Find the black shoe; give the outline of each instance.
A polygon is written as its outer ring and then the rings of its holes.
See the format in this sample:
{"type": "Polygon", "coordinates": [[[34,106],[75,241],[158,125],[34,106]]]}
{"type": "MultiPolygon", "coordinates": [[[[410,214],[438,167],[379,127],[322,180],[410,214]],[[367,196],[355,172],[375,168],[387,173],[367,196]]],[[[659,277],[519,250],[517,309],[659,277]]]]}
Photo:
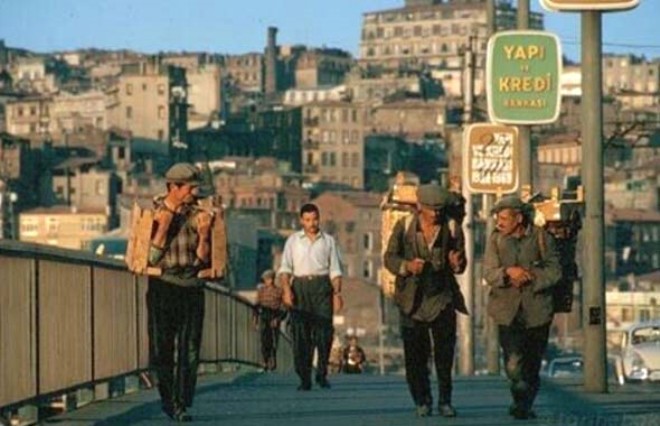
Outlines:
{"type": "Polygon", "coordinates": [[[192,416],[191,416],[184,411],[181,411],[176,414],[175,415],[175,421],[178,422],[191,422],[193,421],[192,416]]]}
{"type": "Polygon", "coordinates": [[[439,412],[440,415],[444,417],[456,417],[457,413],[453,406],[451,404],[447,403],[445,404],[440,404],[438,408],[439,412]]]}
{"type": "Polygon", "coordinates": [[[162,409],[168,417],[172,420],[176,422],[192,422],[192,417],[183,409],[177,408],[177,409],[166,407],[162,409]]]}
{"type": "Polygon", "coordinates": [[[419,417],[428,417],[432,415],[432,410],[430,405],[422,404],[423,405],[418,405],[416,408],[416,416],[419,417]]]}
{"type": "Polygon", "coordinates": [[[523,420],[536,419],[537,417],[534,411],[530,409],[527,409],[515,406],[511,406],[509,410],[509,414],[516,420],[523,420]]]}
{"type": "Polygon", "coordinates": [[[326,378],[317,378],[316,381],[320,388],[326,389],[330,389],[332,387],[326,378]]]}
{"type": "Polygon", "coordinates": [[[297,388],[298,391],[310,391],[311,389],[311,384],[309,383],[301,383],[297,388]]]}

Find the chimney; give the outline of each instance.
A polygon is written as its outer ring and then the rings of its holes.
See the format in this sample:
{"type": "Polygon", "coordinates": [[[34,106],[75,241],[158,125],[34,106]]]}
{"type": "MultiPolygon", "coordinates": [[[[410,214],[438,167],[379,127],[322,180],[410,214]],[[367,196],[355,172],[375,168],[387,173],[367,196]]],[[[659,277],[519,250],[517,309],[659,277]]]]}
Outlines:
{"type": "Polygon", "coordinates": [[[268,27],[267,45],[265,55],[265,95],[274,94],[277,90],[277,53],[276,36],[278,31],[276,27],[268,27]]]}

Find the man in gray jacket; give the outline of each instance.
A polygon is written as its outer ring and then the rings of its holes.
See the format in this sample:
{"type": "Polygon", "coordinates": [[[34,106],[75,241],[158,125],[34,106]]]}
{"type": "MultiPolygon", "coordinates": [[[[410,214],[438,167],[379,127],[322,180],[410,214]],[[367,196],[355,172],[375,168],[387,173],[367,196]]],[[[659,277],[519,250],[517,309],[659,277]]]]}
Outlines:
{"type": "Polygon", "coordinates": [[[533,206],[523,203],[518,197],[506,197],[495,206],[492,213],[496,215],[496,230],[489,236],[484,261],[484,277],[491,288],[488,305],[488,312],[498,326],[507,375],[511,383],[512,405],[509,412],[515,419],[527,419],[535,417],[532,406],[540,385],[539,371],[546,348],[553,315],[552,288],[561,277],[561,269],[552,236],[543,229],[532,224],[533,206]]]}
{"type": "Polygon", "coordinates": [[[467,264],[464,247],[464,237],[459,223],[449,217],[448,211],[454,196],[435,183],[419,186],[417,193],[417,212],[407,219],[398,220],[392,231],[384,257],[384,264],[389,271],[396,275],[396,286],[395,299],[400,311],[401,336],[403,340],[406,377],[411,395],[416,406],[416,414],[422,418],[432,414],[432,400],[428,364],[429,358],[432,353],[438,380],[438,409],[441,416],[456,417],[456,411],[451,404],[452,390],[451,373],[453,366],[456,337],[456,311],[467,314],[464,300],[454,276],[463,272],[467,264]]]}

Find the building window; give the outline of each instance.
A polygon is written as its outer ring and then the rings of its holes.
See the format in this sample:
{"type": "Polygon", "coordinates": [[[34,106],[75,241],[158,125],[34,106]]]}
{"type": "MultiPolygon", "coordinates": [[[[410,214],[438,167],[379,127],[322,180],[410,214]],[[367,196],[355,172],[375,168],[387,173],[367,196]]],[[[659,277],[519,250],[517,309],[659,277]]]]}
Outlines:
{"type": "Polygon", "coordinates": [[[323,166],[327,166],[328,164],[328,154],[327,152],[323,152],[321,156],[321,165],[323,166]]]}
{"type": "Polygon", "coordinates": [[[639,321],[642,322],[650,321],[650,313],[649,309],[640,309],[639,314],[639,321]]]}
{"type": "Polygon", "coordinates": [[[142,86],[143,91],[147,91],[147,84],[145,83],[143,83],[142,86]]]}
{"type": "Polygon", "coordinates": [[[341,166],[345,168],[349,166],[349,154],[345,152],[343,153],[342,154],[342,162],[341,166]]]}
{"type": "Polygon", "coordinates": [[[126,95],[131,96],[133,92],[133,85],[129,83],[129,84],[126,85],[126,95]]]}
{"type": "Polygon", "coordinates": [[[372,274],[373,266],[372,262],[366,259],[363,263],[363,277],[366,278],[372,278],[372,274]]]}
{"type": "Polygon", "coordinates": [[[633,316],[632,312],[630,308],[622,308],[621,315],[621,321],[624,322],[632,322],[633,320],[633,316]]]}
{"type": "Polygon", "coordinates": [[[132,118],[132,108],[131,106],[127,106],[126,109],[126,118],[132,118]]]}
{"type": "Polygon", "coordinates": [[[38,236],[38,232],[39,228],[37,220],[27,219],[21,224],[20,233],[22,237],[34,236],[38,236]]]}
{"type": "Polygon", "coordinates": [[[159,129],[158,132],[158,138],[159,140],[163,140],[165,139],[164,132],[162,129],[159,129]]]}
{"type": "Polygon", "coordinates": [[[159,95],[164,95],[165,93],[165,88],[164,84],[158,84],[157,89],[158,96],[159,95]]]}
{"type": "Polygon", "coordinates": [[[359,157],[358,153],[353,153],[351,158],[352,162],[351,166],[355,168],[358,167],[359,167],[359,157]]]}
{"type": "Polygon", "coordinates": [[[95,194],[98,195],[104,195],[105,193],[105,188],[104,181],[99,179],[95,181],[95,194]]]}
{"type": "Polygon", "coordinates": [[[157,113],[158,118],[161,119],[165,118],[165,107],[161,105],[162,106],[158,106],[157,113]]]}
{"type": "Polygon", "coordinates": [[[332,167],[336,166],[336,154],[335,152],[331,152],[330,155],[330,166],[332,167]]]}
{"type": "Polygon", "coordinates": [[[367,233],[363,234],[363,249],[368,250],[372,250],[373,248],[373,234],[369,232],[370,233],[367,233]]]}

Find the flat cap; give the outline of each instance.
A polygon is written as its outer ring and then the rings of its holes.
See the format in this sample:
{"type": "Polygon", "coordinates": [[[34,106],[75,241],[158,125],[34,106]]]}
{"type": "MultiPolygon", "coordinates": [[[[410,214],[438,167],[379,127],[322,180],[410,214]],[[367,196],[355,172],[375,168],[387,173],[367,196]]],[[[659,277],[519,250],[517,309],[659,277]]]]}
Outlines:
{"type": "Polygon", "coordinates": [[[261,279],[264,280],[275,277],[275,273],[274,270],[270,269],[266,269],[261,275],[261,279]]]}
{"type": "Polygon", "coordinates": [[[178,183],[187,183],[197,185],[199,185],[200,176],[199,175],[199,170],[193,165],[189,163],[177,163],[170,168],[166,173],[165,176],[167,182],[178,183]]]}
{"type": "Polygon", "coordinates": [[[526,213],[530,210],[531,206],[523,201],[517,196],[508,196],[502,198],[491,210],[491,214],[496,214],[501,211],[507,209],[515,210],[521,212],[526,213]]]}
{"type": "Polygon", "coordinates": [[[420,204],[427,207],[436,208],[445,207],[450,200],[450,195],[447,189],[436,184],[426,184],[418,187],[417,194],[417,199],[420,204]]]}

